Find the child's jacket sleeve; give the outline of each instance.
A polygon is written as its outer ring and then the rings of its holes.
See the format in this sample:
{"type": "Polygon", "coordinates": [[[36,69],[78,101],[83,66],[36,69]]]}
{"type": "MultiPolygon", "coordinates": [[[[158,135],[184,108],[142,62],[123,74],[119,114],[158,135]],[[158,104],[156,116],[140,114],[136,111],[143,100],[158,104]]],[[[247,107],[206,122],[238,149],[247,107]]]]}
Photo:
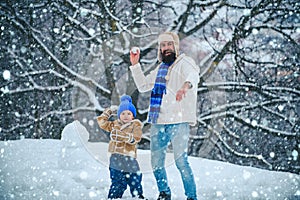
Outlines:
{"type": "Polygon", "coordinates": [[[97,122],[99,126],[99,127],[108,132],[111,132],[112,131],[113,123],[112,121],[109,121],[110,115],[111,117],[112,111],[108,108],[106,109],[105,109],[101,115],[97,117],[97,122]]]}
{"type": "Polygon", "coordinates": [[[111,139],[115,141],[122,141],[131,145],[134,145],[141,141],[142,133],[142,129],[143,125],[141,121],[136,119],[129,123],[124,125],[120,127],[116,126],[113,129],[110,136],[111,136],[111,139]],[[118,129],[119,128],[121,129],[118,129]]]}
{"type": "Polygon", "coordinates": [[[142,133],[142,128],[143,126],[142,122],[141,122],[138,120],[134,120],[133,123],[133,131],[132,133],[133,137],[133,141],[130,143],[135,144],[141,141],[142,133]]]}

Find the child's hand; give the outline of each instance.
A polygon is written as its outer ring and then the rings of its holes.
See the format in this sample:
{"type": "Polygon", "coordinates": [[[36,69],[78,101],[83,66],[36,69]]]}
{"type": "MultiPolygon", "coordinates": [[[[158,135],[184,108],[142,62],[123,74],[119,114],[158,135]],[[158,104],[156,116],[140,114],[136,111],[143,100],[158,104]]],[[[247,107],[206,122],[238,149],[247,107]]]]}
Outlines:
{"type": "Polygon", "coordinates": [[[106,108],[103,112],[103,114],[104,114],[108,117],[110,117],[112,113],[111,109],[110,108],[106,108]]]}
{"type": "Polygon", "coordinates": [[[116,105],[111,105],[110,109],[114,115],[115,113],[116,115],[118,108],[118,106],[116,105]]]}

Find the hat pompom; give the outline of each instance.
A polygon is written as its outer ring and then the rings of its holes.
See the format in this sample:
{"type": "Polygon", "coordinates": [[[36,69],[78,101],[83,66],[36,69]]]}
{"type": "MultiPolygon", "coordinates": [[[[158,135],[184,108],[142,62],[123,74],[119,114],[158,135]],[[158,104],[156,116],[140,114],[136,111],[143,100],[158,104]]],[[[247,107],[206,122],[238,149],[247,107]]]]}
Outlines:
{"type": "Polygon", "coordinates": [[[127,102],[132,103],[132,100],[130,96],[128,95],[123,95],[120,99],[121,102],[125,101],[129,101],[127,102]]]}
{"type": "Polygon", "coordinates": [[[136,109],[134,105],[132,103],[132,98],[128,95],[124,95],[120,98],[120,102],[121,101],[117,112],[118,118],[120,118],[120,114],[124,111],[127,110],[131,111],[134,117],[136,117],[136,109]]]}

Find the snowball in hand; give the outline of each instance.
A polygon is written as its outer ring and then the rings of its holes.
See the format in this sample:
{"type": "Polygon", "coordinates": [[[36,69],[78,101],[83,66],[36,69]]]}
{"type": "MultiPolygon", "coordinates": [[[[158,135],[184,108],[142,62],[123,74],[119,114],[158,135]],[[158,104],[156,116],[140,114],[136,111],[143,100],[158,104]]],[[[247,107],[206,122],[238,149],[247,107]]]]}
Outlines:
{"type": "Polygon", "coordinates": [[[141,50],[137,47],[132,47],[131,52],[134,54],[136,54],[141,50]]]}

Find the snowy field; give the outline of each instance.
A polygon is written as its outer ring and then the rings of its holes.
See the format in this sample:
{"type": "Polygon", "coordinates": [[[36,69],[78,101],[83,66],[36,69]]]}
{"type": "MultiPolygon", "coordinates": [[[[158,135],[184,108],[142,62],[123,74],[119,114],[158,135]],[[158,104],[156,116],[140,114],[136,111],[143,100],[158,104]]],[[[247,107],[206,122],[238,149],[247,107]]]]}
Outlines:
{"type": "MultiPolygon", "coordinates": [[[[62,135],[62,140],[38,140],[26,139],[14,141],[0,141],[0,199],[33,200],[83,200],[87,199],[96,200],[102,200],[106,199],[110,183],[108,167],[107,143],[88,143],[88,132],[77,120],[64,128],[62,135]]],[[[262,200],[266,199],[273,200],[300,200],[300,176],[296,174],[270,171],[249,167],[245,167],[222,162],[193,157],[189,158],[196,179],[197,189],[199,200],[240,200],[257,199],[262,200]]],[[[155,200],[158,194],[154,177],[151,172],[150,163],[150,151],[146,150],[138,150],[138,157],[143,175],[144,196],[151,200],[155,200]]],[[[169,182],[172,192],[172,200],[182,200],[186,199],[180,177],[170,154],[166,163],[169,182]]],[[[127,189],[122,199],[131,200],[130,194],[127,189]]]]}

